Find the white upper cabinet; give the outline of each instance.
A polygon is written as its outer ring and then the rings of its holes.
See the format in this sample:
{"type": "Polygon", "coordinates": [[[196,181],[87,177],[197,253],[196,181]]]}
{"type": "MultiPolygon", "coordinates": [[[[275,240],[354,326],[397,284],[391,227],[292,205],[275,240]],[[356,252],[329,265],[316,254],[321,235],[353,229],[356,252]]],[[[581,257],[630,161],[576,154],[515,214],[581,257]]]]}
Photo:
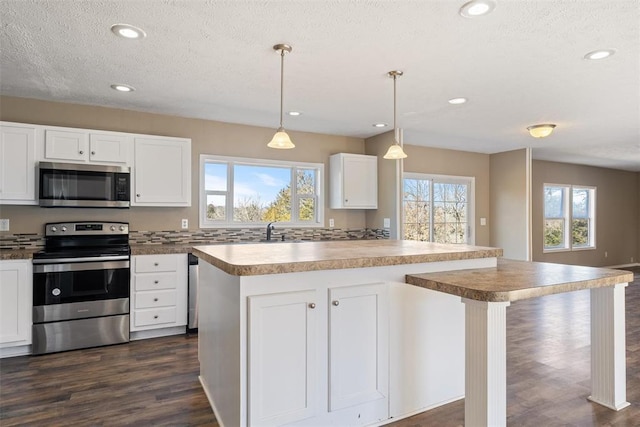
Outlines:
{"type": "Polygon", "coordinates": [[[341,153],[330,156],[330,208],[335,209],[377,209],[377,157],[373,156],[344,153],[341,153]]]}
{"type": "Polygon", "coordinates": [[[87,162],[119,164],[129,164],[129,154],[133,139],[131,135],[125,134],[104,132],[104,133],[81,129],[56,129],[46,128],[45,133],[45,139],[44,158],[48,160],[59,160],[77,162],[87,162]]]}
{"type": "Polygon", "coordinates": [[[0,127],[0,204],[37,204],[35,176],[36,156],[37,127],[6,122],[1,122],[0,127]]]}
{"type": "Polygon", "coordinates": [[[114,163],[129,164],[129,154],[133,138],[129,135],[125,135],[94,133],[89,134],[89,160],[93,162],[110,163],[114,163]]]}
{"type": "Polygon", "coordinates": [[[182,138],[150,137],[136,137],[134,144],[133,188],[131,202],[131,206],[191,206],[191,140],[182,138]]]}

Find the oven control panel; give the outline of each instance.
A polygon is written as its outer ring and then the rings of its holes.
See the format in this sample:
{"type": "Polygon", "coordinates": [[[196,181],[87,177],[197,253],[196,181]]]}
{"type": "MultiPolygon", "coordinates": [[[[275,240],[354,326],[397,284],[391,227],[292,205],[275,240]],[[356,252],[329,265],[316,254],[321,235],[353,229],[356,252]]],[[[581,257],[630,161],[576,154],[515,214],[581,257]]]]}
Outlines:
{"type": "Polygon", "coordinates": [[[129,223],[113,222],[65,222],[63,223],[48,223],[45,227],[45,236],[61,236],[104,235],[127,235],[129,232],[129,223]]]}

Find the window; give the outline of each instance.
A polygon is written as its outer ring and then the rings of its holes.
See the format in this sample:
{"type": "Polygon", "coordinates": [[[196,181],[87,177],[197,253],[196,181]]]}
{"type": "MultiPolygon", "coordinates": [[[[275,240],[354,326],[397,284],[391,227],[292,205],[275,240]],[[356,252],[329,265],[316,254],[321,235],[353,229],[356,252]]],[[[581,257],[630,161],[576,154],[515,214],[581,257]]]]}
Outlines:
{"type": "Polygon", "coordinates": [[[297,163],[281,161],[235,158],[206,155],[201,155],[201,180],[200,227],[205,228],[251,226],[262,226],[270,222],[279,222],[292,226],[323,226],[323,193],[322,188],[324,165],[312,163],[297,163]]]}
{"type": "Polygon", "coordinates": [[[596,189],[591,187],[566,185],[544,184],[544,252],[563,250],[595,249],[595,197],[596,189]]]}
{"type": "Polygon", "coordinates": [[[408,240],[415,240],[442,243],[472,243],[473,219],[473,204],[472,200],[473,188],[473,178],[442,176],[434,176],[419,174],[404,174],[403,185],[403,239],[408,240]]]}

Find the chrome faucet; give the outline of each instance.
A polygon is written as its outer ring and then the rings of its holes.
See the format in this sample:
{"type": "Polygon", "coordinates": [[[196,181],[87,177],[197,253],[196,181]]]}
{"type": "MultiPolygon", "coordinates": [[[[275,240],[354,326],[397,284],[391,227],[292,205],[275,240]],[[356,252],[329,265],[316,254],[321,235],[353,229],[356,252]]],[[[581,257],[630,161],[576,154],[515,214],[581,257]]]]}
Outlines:
{"type": "Polygon", "coordinates": [[[275,228],[273,221],[272,223],[267,224],[266,233],[266,241],[271,241],[271,233],[275,228]]]}

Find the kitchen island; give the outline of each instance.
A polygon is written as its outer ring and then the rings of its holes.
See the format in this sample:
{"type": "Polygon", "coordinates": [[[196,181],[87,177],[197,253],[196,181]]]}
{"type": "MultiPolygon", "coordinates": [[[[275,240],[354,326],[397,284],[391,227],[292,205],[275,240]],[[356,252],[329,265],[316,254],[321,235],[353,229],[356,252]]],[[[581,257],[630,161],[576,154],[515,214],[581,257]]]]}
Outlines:
{"type": "Polygon", "coordinates": [[[195,246],[193,253],[200,258],[199,303],[199,340],[200,380],[220,424],[226,426],[271,425],[369,425],[402,418],[462,398],[464,394],[464,306],[459,297],[406,284],[404,275],[433,272],[495,267],[502,249],[389,240],[350,241],[195,246]]]}

